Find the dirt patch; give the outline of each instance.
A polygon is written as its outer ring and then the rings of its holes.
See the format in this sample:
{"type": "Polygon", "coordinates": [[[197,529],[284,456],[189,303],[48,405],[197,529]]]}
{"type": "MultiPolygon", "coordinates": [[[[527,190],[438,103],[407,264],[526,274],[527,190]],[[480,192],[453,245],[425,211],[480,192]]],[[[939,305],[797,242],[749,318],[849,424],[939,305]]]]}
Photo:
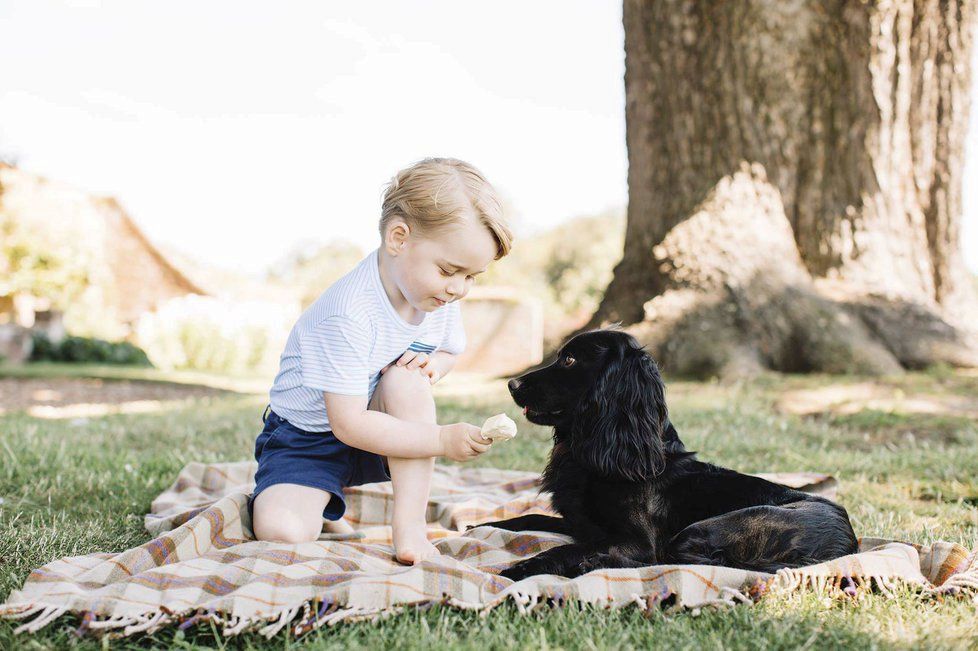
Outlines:
{"type": "Polygon", "coordinates": [[[853,384],[838,384],[816,388],[785,391],[777,400],[776,407],[780,412],[800,415],[806,418],[828,423],[832,428],[841,428],[840,438],[854,449],[872,449],[883,445],[892,449],[937,443],[943,445],[961,445],[973,433],[978,417],[978,401],[975,397],[951,393],[935,393],[933,384],[916,390],[907,386],[893,386],[884,382],[862,382],[853,384]]]}
{"type": "Polygon", "coordinates": [[[777,407],[780,412],[802,415],[824,414],[849,415],[864,411],[872,411],[905,414],[925,414],[935,416],[948,416],[978,419],[978,399],[968,396],[935,394],[931,393],[909,393],[900,388],[874,383],[859,383],[785,392],[777,401],[777,407]]]}
{"type": "Polygon", "coordinates": [[[0,414],[21,411],[40,418],[61,418],[95,416],[111,413],[134,413],[156,411],[176,403],[198,398],[235,395],[231,392],[203,386],[141,381],[115,380],[106,380],[94,378],[51,378],[45,379],[23,378],[0,378],[0,414]]]}

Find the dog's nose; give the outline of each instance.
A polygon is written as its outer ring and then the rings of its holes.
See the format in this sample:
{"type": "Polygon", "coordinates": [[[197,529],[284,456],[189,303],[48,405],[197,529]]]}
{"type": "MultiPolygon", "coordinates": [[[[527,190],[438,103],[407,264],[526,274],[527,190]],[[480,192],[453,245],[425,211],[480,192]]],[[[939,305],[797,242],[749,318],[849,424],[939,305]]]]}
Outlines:
{"type": "Polygon", "coordinates": [[[508,387],[511,392],[515,391],[519,388],[521,383],[519,379],[515,378],[508,381],[508,387]]]}

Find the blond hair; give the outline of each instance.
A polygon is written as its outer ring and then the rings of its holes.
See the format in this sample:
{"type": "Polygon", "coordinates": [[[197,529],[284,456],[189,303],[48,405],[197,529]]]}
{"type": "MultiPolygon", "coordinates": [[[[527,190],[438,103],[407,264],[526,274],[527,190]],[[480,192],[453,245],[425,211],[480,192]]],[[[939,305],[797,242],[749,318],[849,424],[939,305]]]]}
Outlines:
{"type": "Polygon", "coordinates": [[[402,218],[411,229],[423,236],[435,234],[465,219],[471,213],[490,231],[497,243],[497,260],[508,254],[512,246],[513,235],[504,218],[502,207],[495,190],[478,169],[463,161],[452,158],[426,158],[397,173],[385,187],[380,226],[381,237],[385,236],[387,228],[395,218],[402,218]]]}

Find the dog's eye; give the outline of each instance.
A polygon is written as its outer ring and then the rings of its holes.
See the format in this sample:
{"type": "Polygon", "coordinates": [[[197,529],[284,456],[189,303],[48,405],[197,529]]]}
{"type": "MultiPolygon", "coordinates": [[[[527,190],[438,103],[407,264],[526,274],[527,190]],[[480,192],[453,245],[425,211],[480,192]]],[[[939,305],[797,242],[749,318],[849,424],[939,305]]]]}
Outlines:
{"type": "Polygon", "coordinates": [[[569,356],[565,356],[562,360],[562,366],[566,367],[570,367],[571,366],[576,362],[575,358],[569,356]]]}

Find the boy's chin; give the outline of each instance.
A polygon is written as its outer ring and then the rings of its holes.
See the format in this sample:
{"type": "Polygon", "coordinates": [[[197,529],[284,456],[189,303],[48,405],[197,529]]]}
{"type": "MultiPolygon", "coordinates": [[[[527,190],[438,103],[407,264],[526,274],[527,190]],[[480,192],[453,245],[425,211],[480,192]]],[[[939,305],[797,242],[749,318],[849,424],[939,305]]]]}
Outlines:
{"type": "Polygon", "coordinates": [[[431,300],[417,304],[411,304],[416,309],[428,313],[434,312],[436,310],[440,307],[435,301],[431,300]]]}

